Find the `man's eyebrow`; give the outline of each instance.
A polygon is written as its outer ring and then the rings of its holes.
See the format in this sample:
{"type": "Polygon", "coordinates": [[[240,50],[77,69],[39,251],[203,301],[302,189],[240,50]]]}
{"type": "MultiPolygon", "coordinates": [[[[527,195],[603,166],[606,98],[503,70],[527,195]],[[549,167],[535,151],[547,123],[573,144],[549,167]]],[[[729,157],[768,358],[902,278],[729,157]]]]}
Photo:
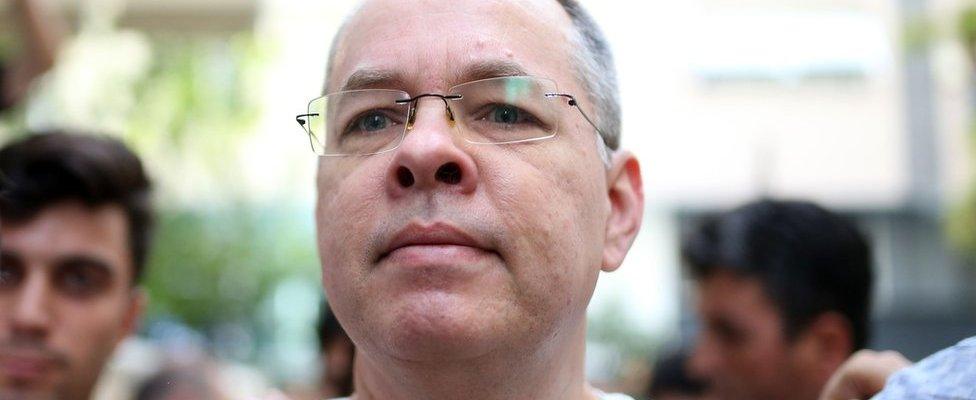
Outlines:
{"type": "Polygon", "coordinates": [[[469,65],[462,70],[456,82],[469,82],[484,79],[512,76],[521,76],[530,75],[522,65],[508,60],[487,60],[483,61],[479,61],[469,65]]]}
{"type": "MultiPolygon", "coordinates": [[[[467,65],[458,75],[455,81],[461,83],[500,77],[530,75],[521,64],[506,60],[484,60],[467,65]]],[[[390,89],[402,89],[404,81],[402,77],[398,72],[387,69],[360,69],[351,74],[345,81],[339,91],[344,91],[379,88],[390,89]]]]}
{"type": "Polygon", "coordinates": [[[400,75],[392,70],[382,69],[362,69],[356,71],[347,78],[340,91],[358,90],[372,88],[396,88],[402,81],[400,75]]]}

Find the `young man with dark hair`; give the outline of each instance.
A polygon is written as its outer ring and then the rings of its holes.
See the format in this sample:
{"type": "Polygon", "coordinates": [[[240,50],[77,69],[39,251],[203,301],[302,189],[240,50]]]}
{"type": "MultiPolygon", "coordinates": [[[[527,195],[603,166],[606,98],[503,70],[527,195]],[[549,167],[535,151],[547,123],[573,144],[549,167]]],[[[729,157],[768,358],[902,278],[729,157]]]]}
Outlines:
{"type": "Polygon", "coordinates": [[[816,205],[805,202],[763,200],[707,219],[683,242],[683,256],[699,289],[698,307],[703,328],[690,364],[692,372],[708,381],[718,396],[729,399],[815,399],[833,372],[855,351],[864,347],[867,341],[872,277],[869,246],[861,233],[847,221],[816,205]]]}
{"type": "Polygon", "coordinates": [[[36,398],[81,399],[88,398],[104,365],[119,342],[134,331],[146,299],[138,285],[146,262],[152,219],[149,197],[150,183],[138,158],[121,143],[110,138],[57,133],[34,135],[0,148],[0,209],[2,244],[0,251],[0,398],[36,398]]]}

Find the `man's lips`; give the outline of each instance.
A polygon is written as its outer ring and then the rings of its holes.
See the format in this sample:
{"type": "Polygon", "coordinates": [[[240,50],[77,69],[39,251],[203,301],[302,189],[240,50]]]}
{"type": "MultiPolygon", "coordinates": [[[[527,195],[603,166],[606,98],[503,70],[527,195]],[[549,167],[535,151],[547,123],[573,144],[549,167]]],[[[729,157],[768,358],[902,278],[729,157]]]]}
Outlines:
{"type": "Polygon", "coordinates": [[[42,377],[55,371],[64,364],[62,359],[47,354],[31,351],[5,351],[0,353],[0,375],[15,380],[25,380],[29,381],[41,379],[42,377]]]}
{"type": "Polygon", "coordinates": [[[404,228],[395,235],[380,256],[379,260],[394,258],[403,261],[446,261],[453,260],[460,261],[469,256],[475,256],[493,252],[487,245],[461,229],[446,223],[421,224],[413,223],[404,228]]]}

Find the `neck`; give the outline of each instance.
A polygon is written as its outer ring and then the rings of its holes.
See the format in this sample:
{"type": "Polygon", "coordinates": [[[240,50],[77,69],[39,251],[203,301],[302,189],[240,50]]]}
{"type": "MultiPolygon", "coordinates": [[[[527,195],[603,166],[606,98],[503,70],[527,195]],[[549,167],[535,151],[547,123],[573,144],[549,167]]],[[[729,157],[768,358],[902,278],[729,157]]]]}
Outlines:
{"type": "Polygon", "coordinates": [[[531,399],[548,400],[591,400],[596,398],[584,378],[585,322],[581,322],[569,332],[552,337],[549,342],[527,349],[509,349],[493,352],[473,359],[416,361],[408,361],[380,355],[357,353],[354,368],[355,392],[353,400],[379,400],[460,399],[483,400],[531,399]]]}

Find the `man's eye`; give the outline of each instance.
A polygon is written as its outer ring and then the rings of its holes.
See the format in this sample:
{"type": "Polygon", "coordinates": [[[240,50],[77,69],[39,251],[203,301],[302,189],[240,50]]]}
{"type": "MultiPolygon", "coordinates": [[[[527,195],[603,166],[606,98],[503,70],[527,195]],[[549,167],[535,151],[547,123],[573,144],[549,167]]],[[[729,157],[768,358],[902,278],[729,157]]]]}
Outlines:
{"type": "Polygon", "coordinates": [[[55,276],[55,285],[64,293],[71,296],[82,297],[88,297],[99,293],[107,289],[109,281],[107,274],[102,268],[89,265],[82,263],[71,263],[61,267],[55,276]]]}
{"type": "Polygon", "coordinates": [[[4,290],[14,288],[22,282],[24,275],[23,268],[12,258],[4,256],[5,257],[0,258],[0,290],[4,290]]]}
{"type": "Polygon", "coordinates": [[[741,343],[744,339],[742,334],[737,330],[733,328],[724,326],[720,326],[713,330],[720,341],[729,345],[735,345],[741,343]]]}
{"type": "Polygon", "coordinates": [[[532,128],[544,125],[541,121],[537,120],[533,114],[515,105],[498,103],[488,105],[480,115],[480,119],[486,123],[493,125],[497,128],[511,129],[512,128],[532,128]]]}
{"type": "Polygon", "coordinates": [[[520,122],[521,118],[521,111],[516,107],[508,105],[500,105],[493,108],[489,117],[492,122],[506,124],[515,124],[520,122]]]}
{"type": "Polygon", "coordinates": [[[389,117],[382,113],[378,112],[372,112],[361,116],[354,120],[346,130],[347,133],[360,132],[366,132],[366,133],[382,131],[390,127],[394,122],[389,117]]]}

